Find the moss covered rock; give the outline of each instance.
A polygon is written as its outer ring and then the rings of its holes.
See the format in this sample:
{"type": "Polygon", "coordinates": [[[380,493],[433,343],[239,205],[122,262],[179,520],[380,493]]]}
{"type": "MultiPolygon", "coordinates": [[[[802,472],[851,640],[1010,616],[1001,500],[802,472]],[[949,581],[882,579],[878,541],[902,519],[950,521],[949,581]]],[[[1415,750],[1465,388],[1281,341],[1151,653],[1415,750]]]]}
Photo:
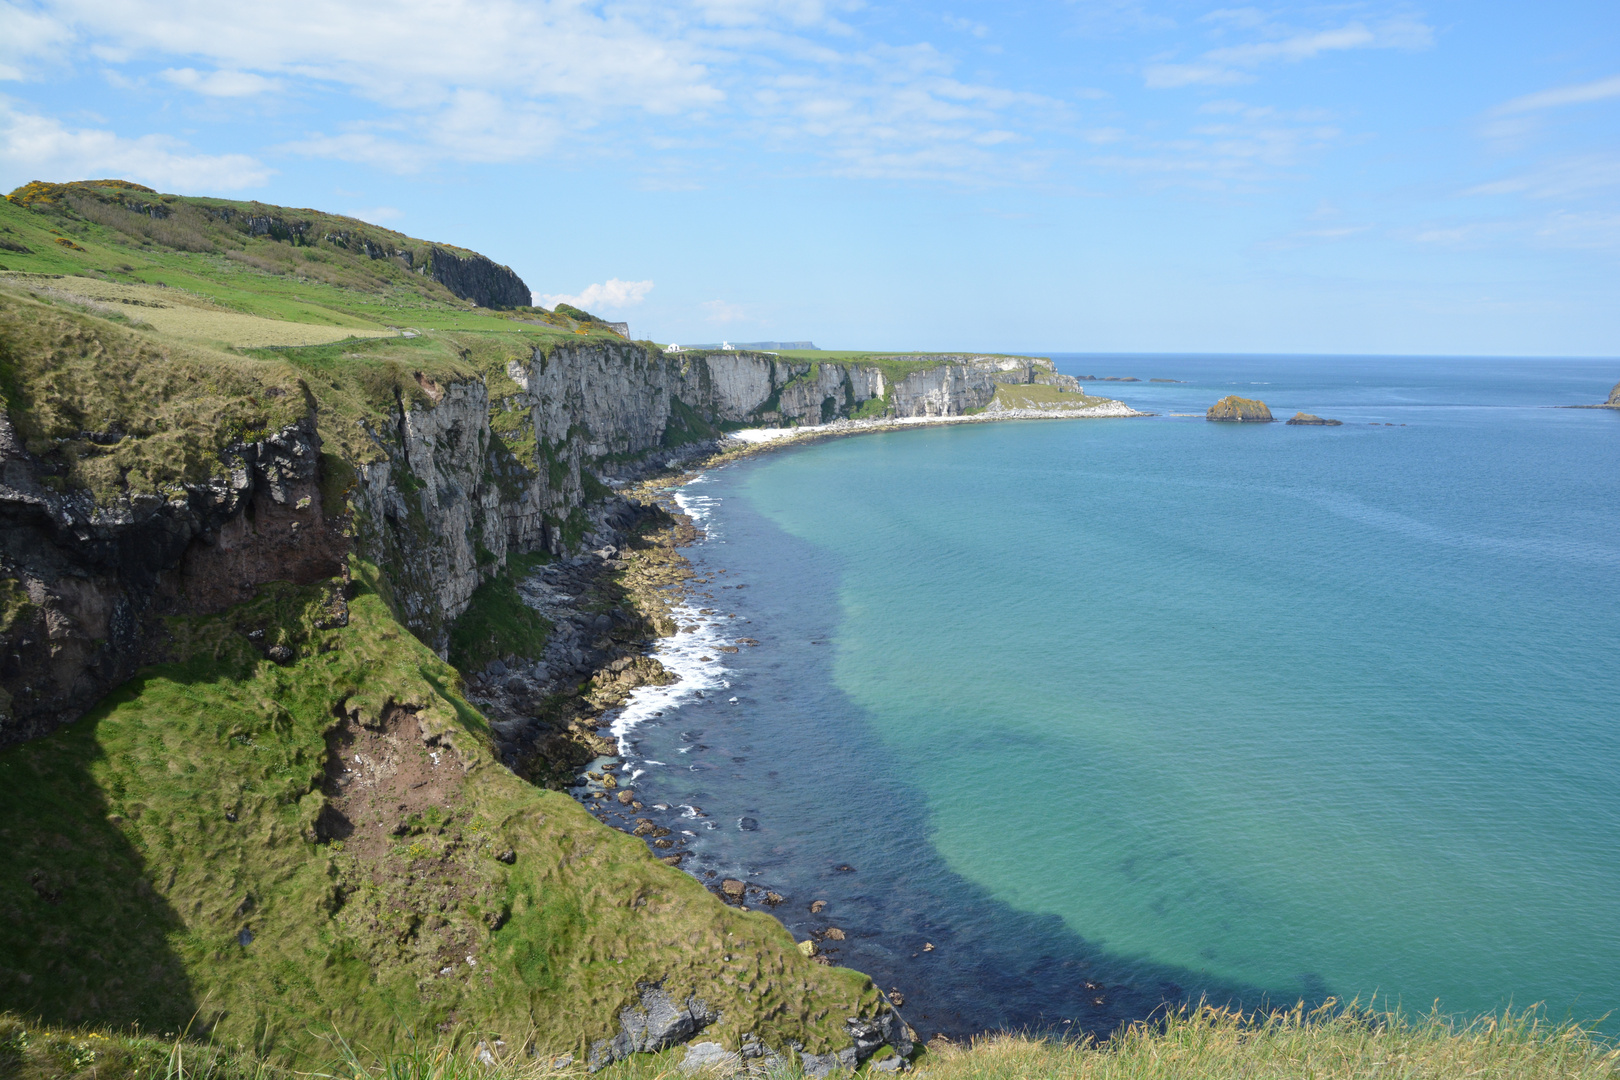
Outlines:
{"type": "Polygon", "coordinates": [[[1285,422],[1291,426],[1342,426],[1342,421],[1325,418],[1300,411],[1296,413],[1294,417],[1285,422]]]}
{"type": "Polygon", "coordinates": [[[1275,419],[1264,402],[1252,399],[1247,399],[1234,395],[1228,395],[1207,410],[1206,419],[1211,421],[1234,422],[1271,422],[1275,419]]]}

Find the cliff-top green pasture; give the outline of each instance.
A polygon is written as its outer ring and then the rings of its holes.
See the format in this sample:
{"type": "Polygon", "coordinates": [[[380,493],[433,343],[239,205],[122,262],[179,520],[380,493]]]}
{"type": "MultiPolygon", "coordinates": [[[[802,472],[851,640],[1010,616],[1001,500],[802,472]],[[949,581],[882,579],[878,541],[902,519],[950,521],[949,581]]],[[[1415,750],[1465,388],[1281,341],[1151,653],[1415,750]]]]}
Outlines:
{"type": "MultiPolygon", "coordinates": [[[[0,274],[61,275],[130,286],[159,286],[228,311],[292,323],[349,328],[365,333],[428,329],[517,333],[552,340],[617,336],[600,324],[529,308],[498,312],[479,308],[395,258],[371,258],[366,249],[410,251],[419,266],[430,244],[356,220],[314,211],[161,194],[116,180],[55,185],[26,184],[0,203],[0,274]],[[243,223],[253,217],[275,221],[272,231],[255,236],[243,223]],[[210,214],[211,209],[232,211],[229,222],[210,214]]],[[[250,338],[219,342],[228,345],[275,344],[250,338]]],[[[448,245],[438,245],[460,255],[470,254],[448,245]]]]}

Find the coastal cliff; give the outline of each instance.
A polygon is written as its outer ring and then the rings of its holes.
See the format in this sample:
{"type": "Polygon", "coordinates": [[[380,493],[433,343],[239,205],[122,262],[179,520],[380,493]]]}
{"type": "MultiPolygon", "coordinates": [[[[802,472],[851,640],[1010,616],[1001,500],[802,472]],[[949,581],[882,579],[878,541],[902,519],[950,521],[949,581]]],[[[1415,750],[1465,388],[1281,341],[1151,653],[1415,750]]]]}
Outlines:
{"type": "MultiPolygon", "coordinates": [[[[374,357],[392,381],[352,425],[352,449],[325,450],[319,418],[347,402],[322,402],[332,388],[301,376],[298,352],[240,382],[241,395],[265,406],[237,423],[281,426],[245,441],[196,423],[195,442],[217,446],[194,478],[176,477],[164,492],[142,492],[125,483],[99,492],[75,485],[69,469],[85,470],[92,461],[157,451],[165,437],[142,430],[141,401],[97,400],[108,435],[78,432],[64,414],[85,404],[54,399],[62,384],[43,367],[31,422],[61,412],[63,421],[35,434],[32,454],[8,424],[0,432],[4,552],[17,599],[0,635],[10,645],[0,678],[0,744],[33,737],[76,715],[154,656],[161,617],[216,612],[273,579],[304,583],[341,573],[347,551],[384,570],[391,600],[404,624],[444,656],[451,627],[481,584],[504,567],[510,553],[541,551],[557,556],[611,539],[595,535],[585,506],[607,492],[600,479],[640,467],[652,455],[677,456],[714,443],[728,426],[783,424],[810,427],[854,417],[950,417],[987,408],[1003,387],[1051,387],[1061,396],[1074,383],[1045,360],[978,356],[895,356],[873,361],[797,362],[745,351],[670,355],[644,344],[599,338],[530,348],[438,372],[400,368],[385,344],[348,349],[357,370],[374,357]]],[[[25,305],[57,341],[85,340],[138,366],[140,335],[18,296],[10,302],[19,318],[25,305]]],[[[189,386],[165,391],[190,400],[189,386]]]]}
{"type": "Polygon", "coordinates": [[[1055,372],[1050,360],[958,355],[942,357],[898,356],[847,362],[786,361],[768,354],[732,351],[668,354],[646,344],[599,340],[536,348],[464,382],[434,388],[434,398],[398,406],[372,436],[387,456],[360,469],[356,519],[357,548],[367,559],[387,568],[405,622],[436,650],[445,650],[449,623],[464,612],[475,589],[506,562],[507,553],[542,550],[556,556],[609,542],[611,536],[594,534],[585,505],[606,492],[599,480],[637,470],[650,458],[661,460],[711,446],[730,426],[783,424],[814,427],[853,417],[950,417],[985,409],[1003,386],[1043,386],[1078,395],[1078,382],[1055,372]]]}
{"type": "Polygon", "coordinates": [[[1030,410],[1098,405],[1047,360],[985,355],[866,354],[817,360],[733,350],[667,353],[584,314],[528,308],[515,275],[488,260],[311,211],[172,196],[114,181],[25,187],[0,206],[7,264],[0,277],[0,763],[0,828],[12,852],[0,899],[0,1007],[57,1021],[185,1027],[292,1055],[321,1023],[370,1039],[398,1023],[471,1023],[532,1037],[593,1064],[704,1032],[732,1049],[797,1046],[805,1063],[848,1068],[883,1046],[911,1048],[905,1027],[863,975],[816,962],[769,915],[729,909],[699,883],[654,859],[647,841],[602,828],[558,787],[601,747],[591,719],[630,687],[669,678],[638,646],[662,624],[654,595],[675,557],[666,514],[616,494],[613,485],[711,452],[731,430],[990,414],[1012,389],[1030,410]],[[648,587],[644,604],[611,580],[632,556],[648,587]],[[691,1023],[648,1035],[667,998],[691,1023]]]}

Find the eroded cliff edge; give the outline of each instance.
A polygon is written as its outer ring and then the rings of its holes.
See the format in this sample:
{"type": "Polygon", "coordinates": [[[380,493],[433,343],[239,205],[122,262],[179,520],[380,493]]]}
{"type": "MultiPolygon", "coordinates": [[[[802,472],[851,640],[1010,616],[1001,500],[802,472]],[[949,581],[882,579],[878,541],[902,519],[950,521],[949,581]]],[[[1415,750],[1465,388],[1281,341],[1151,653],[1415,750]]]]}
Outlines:
{"type": "MultiPolygon", "coordinates": [[[[986,408],[1003,385],[1080,389],[1046,360],[972,355],[884,357],[865,361],[810,362],[746,352],[666,354],[649,344],[600,339],[481,354],[450,340],[465,362],[438,371],[402,367],[384,344],[349,347],[356,371],[375,366],[395,384],[372,390],[372,406],[359,412],[306,370],[297,351],[242,380],[249,399],[265,406],[236,425],[272,427],[247,437],[212,431],[192,453],[211,454],[159,492],[76,486],[73,471],[98,458],[164,440],[135,417],[102,417],[104,431],[0,429],[0,572],[13,583],[0,634],[0,744],[35,737],[76,715],[161,652],[163,617],[217,612],[269,581],[309,582],[340,575],[350,552],[382,570],[391,603],[408,627],[443,656],[451,627],[481,583],[502,570],[510,554],[537,551],[560,555],[597,542],[586,506],[610,495],[600,480],[701,449],[739,425],[814,425],[852,417],[958,416],[986,408]]],[[[56,344],[89,340],[105,352],[140,350],[139,339],[69,313],[51,312],[56,344]]],[[[99,401],[109,414],[136,402],[99,401]]]]}

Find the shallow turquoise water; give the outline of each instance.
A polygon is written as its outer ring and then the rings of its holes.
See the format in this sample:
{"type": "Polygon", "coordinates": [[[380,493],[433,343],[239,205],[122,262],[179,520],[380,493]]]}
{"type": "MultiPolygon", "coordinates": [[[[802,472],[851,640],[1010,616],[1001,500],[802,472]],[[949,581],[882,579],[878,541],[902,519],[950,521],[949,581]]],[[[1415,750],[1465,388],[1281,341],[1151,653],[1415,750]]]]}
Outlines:
{"type": "MultiPolygon", "coordinates": [[[[1106,391],[1162,413],[1198,411],[1229,391],[1346,420],[1338,429],[1208,424],[1200,418],[1012,423],[911,431],[830,442],[720,471],[703,484],[713,540],[699,563],[754,574],[750,634],[816,640],[832,693],[809,701],[790,691],[748,699],[748,752],[704,782],[709,803],[762,803],[796,825],[733,838],[715,857],[788,861],[831,827],[867,874],[860,895],[917,891],[907,910],[978,911],[982,931],[964,935],[1006,974],[1085,955],[1112,979],[1283,999],[1379,995],[1410,1007],[1475,1012],[1538,1002],[1585,1019],[1620,1008],[1620,415],[1540,406],[1603,399],[1620,363],[1206,359],[1063,359],[1065,369],[1189,379],[1187,385],[1109,385],[1106,391]],[[798,796],[777,769],[767,781],[742,764],[751,755],[801,763],[811,779],[798,796]],[[803,749],[817,731],[836,737],[847,764],[819,771],[803,749]],[[915,823],[915,846],[881,853],[889,815],[915,823]],[[1026,915],[1065,932],[996,932],[1026,915]]],[[[736,658],[735,683],[804,680],[803,662],[785,648],[778,660],[736,658]]],[[[905,945],[866,963],[909,979],[905,945]]],[[[1028,1005],[993,1018],[1036,1022],[1028,1005]]]]}

